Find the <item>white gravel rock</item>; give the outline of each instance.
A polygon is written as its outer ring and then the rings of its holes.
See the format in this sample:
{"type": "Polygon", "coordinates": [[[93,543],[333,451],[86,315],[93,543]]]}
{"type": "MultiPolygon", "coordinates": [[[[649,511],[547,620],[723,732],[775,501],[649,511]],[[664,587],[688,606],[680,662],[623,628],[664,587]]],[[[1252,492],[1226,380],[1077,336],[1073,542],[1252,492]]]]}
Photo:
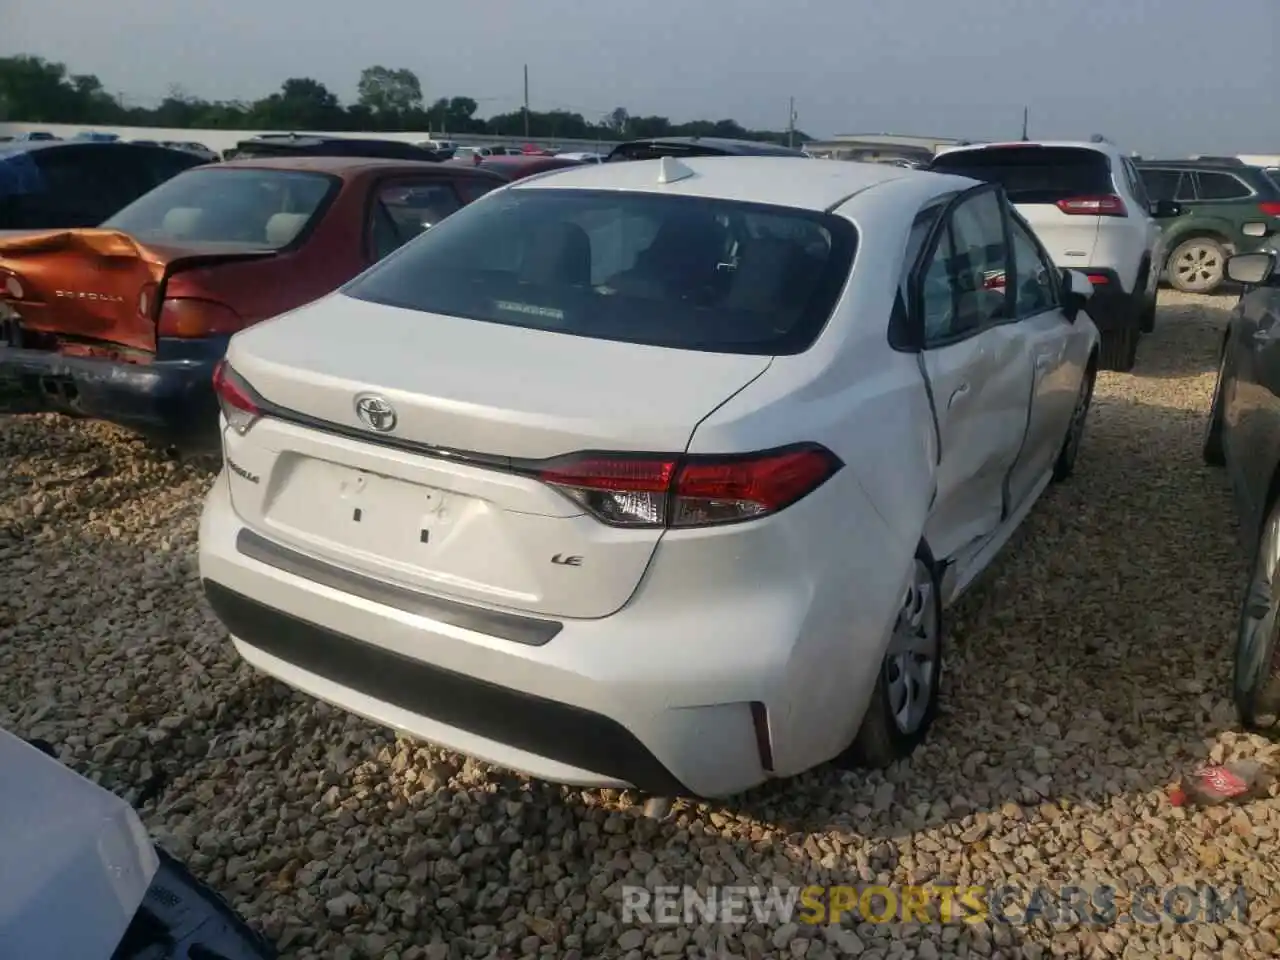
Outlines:
{"type": "Polygon", "coordinates": [[[1170,808],[1163,790],[1187,765],[1206,758],[1278,760],[1276,746],[1237,732],[1227,697],[1230,653],[1245,567],[1224,476],[1199,464],[1199,438],[1213,382],[1217,344],[1232,298],[1163,294],[1157,332],[1143,341],[1134,375],[1102,374],[1075,479],[1050,491],[994,568],[950,618],[949,681],[935,735],[908,763],[863,776],[822,769],[727,805],[680,805],[667,823],[638,819],[629,796],[544,785],[395,736],[256,675],[238,660],[201,598],[195,559],[196,519],[212,475],[208,464],[178,464],[105,425],[46,416],[0,419],[0,725],[54,742],[69,765],[133,801],[156,836],[294,957],[460,960],[471,957],[911,957],[1272,957],[1280,955],[1280,802],[1269,796],[1229,810],[1188,811],[1170,808]],[[1252,898],[1246,922],[1101,926],[845,922],[825,928],[756,921],[730,926],[627,927],[621,920],[622,885],[908,883],[1089,885],[1106,881],[1128,896],[1145,883],[1245,884],[1252,898]]]}

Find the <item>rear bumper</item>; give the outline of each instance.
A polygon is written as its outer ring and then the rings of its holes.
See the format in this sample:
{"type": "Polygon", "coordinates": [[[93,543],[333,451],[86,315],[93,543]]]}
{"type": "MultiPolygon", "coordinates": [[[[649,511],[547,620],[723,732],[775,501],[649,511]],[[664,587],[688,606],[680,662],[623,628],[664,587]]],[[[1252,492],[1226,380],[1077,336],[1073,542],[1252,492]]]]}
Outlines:
{"type": "Polygon", "coordinates": [[[315,677],[338,682],[371,698],[534,755],[555,758],[555,762],[622,781],[659,795],[682,795],[689,791],[634,735],[613,719],[585,709],[477,680],[336,632],[275,609],[207,579],[203,583],[210,606],[235,639],[237,648],[250,662],[273,674],[272,663],[288,664],[315,677]]]}
{"type": "Polygon", "coordinates": [[[162,343],[154,363],[136,364],[93,358],[69,357],[54,352],[0,346],[0,412],[16,413],[55,412],[104,420],[127,428],[162,443],[184,447],[217,449],[218,406],[212,390],[212,370],[225,351],[228,338],[162,343]]]}
{"type": "MultiPolygon", "coordinates": [[[[225,472],[210,490],[201,518],[198,560],[207,598],[240,653],[252,666],[307,694],[422,740],[551,782],[597,787],[632,787],[657,795],[729,796],[776,776],[791,776],[832,757],[851,740],[879,671],[887,629],[859,629],[869,605],[860,602],[862,581],[849,588],[844,577],[815,592],[801,575],[785,581],[744,575],[741,587],[707,593],[689,564],[717,548],[689,545],[652,565],[631,601],[620,612],[600,619],[533,620],[518,638],[515,624],[488,622],[498,611],[477,606],[472,621],[409,601],[391,584],[346,583],[313,570],[314,558],[262,551],[233,508],[225,472]],[[548,640],[528,635],[535,628],[558,627],[548,640]]],[[[863,578],[895,608],[900,588],[884,589],[873,569],[863,578]]],[[[771,562],[768,551],[749,551],[748,568],[771,562]]],[[[772,554],[790,557],[786,539],[772,554]]]]}

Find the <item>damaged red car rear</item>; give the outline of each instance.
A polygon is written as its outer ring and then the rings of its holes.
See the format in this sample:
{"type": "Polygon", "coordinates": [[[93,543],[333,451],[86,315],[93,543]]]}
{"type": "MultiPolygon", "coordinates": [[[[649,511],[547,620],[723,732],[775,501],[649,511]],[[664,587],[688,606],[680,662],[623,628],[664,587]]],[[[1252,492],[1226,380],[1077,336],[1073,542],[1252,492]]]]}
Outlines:
{"type": "Polygon", "coordinates": [[[199,168],[175,177],[119,212],[99,228],[53,231],[0,239],[0,412],[61,412],[111,421],[166,445],[197,449],[216,442],[217,406],[211,387],[212,370],[234,332],[322,297],[465,203],[505,182],[495,175],[446,164],[339,157],[249,160],[199,168]]]}

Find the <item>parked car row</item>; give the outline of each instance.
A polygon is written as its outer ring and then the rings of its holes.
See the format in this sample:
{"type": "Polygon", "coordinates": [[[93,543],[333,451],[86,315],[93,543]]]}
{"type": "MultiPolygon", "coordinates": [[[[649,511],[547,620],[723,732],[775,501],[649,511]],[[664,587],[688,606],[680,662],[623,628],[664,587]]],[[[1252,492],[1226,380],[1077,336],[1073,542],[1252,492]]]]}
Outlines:
{"type": "Polygon", "coordinates": [[[207,433],[224,457],[200,524],[200,567],[208,600],[248,662],[302,690],[433,742],[553,781],[638,788],[655,795],[724,795],[834,759],[881,766],[907,755],[925,735],[937,710],[947,611],[999,552],[1049,484],[1073,473],[1099,369],[1132,367],[1138,332],[1151,329],[1163,252],[1160,223],[1184,215],[1176,199],[1151,199],[1133,162],[1106,141],[968,145],[942,154],[927,172],[888,164],[820,163],[783,147],[693,138],[622,143],[602,164],[545,156],[491,157],[474,164],[307,154],[325,146],[292,138],[270,156],[186,169],[89,230],[45,231],[0,242],[0,399],[14,409],[58,410],[107,418],[169,443],[207,433]]]}

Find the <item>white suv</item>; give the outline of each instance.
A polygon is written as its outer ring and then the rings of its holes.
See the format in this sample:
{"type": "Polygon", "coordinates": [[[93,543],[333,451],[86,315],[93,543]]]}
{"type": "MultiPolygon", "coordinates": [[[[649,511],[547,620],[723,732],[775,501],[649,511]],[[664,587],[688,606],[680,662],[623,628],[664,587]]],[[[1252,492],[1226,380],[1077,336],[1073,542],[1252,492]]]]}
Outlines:
{"type": "Polygon", "coordinates": [[[930,169],[1000,184],[1021,215],[1027,220],[1058,266],[1085,271],[1096,291],[1088,310],[1102,334],[1100,364],[1103,369],[1127,371],[1133,368],[1140,333],[1153,330],[1160,270],[1151,267],[1164,261],[1157,253],[1161,231],[1156,217],[1176,216],[1176,204],[1151,202],[1133,162],[1111,143],[1100,138],[1090,142],[1053,141],[976,144],[947,148],[936,157],[930,169]]]}

